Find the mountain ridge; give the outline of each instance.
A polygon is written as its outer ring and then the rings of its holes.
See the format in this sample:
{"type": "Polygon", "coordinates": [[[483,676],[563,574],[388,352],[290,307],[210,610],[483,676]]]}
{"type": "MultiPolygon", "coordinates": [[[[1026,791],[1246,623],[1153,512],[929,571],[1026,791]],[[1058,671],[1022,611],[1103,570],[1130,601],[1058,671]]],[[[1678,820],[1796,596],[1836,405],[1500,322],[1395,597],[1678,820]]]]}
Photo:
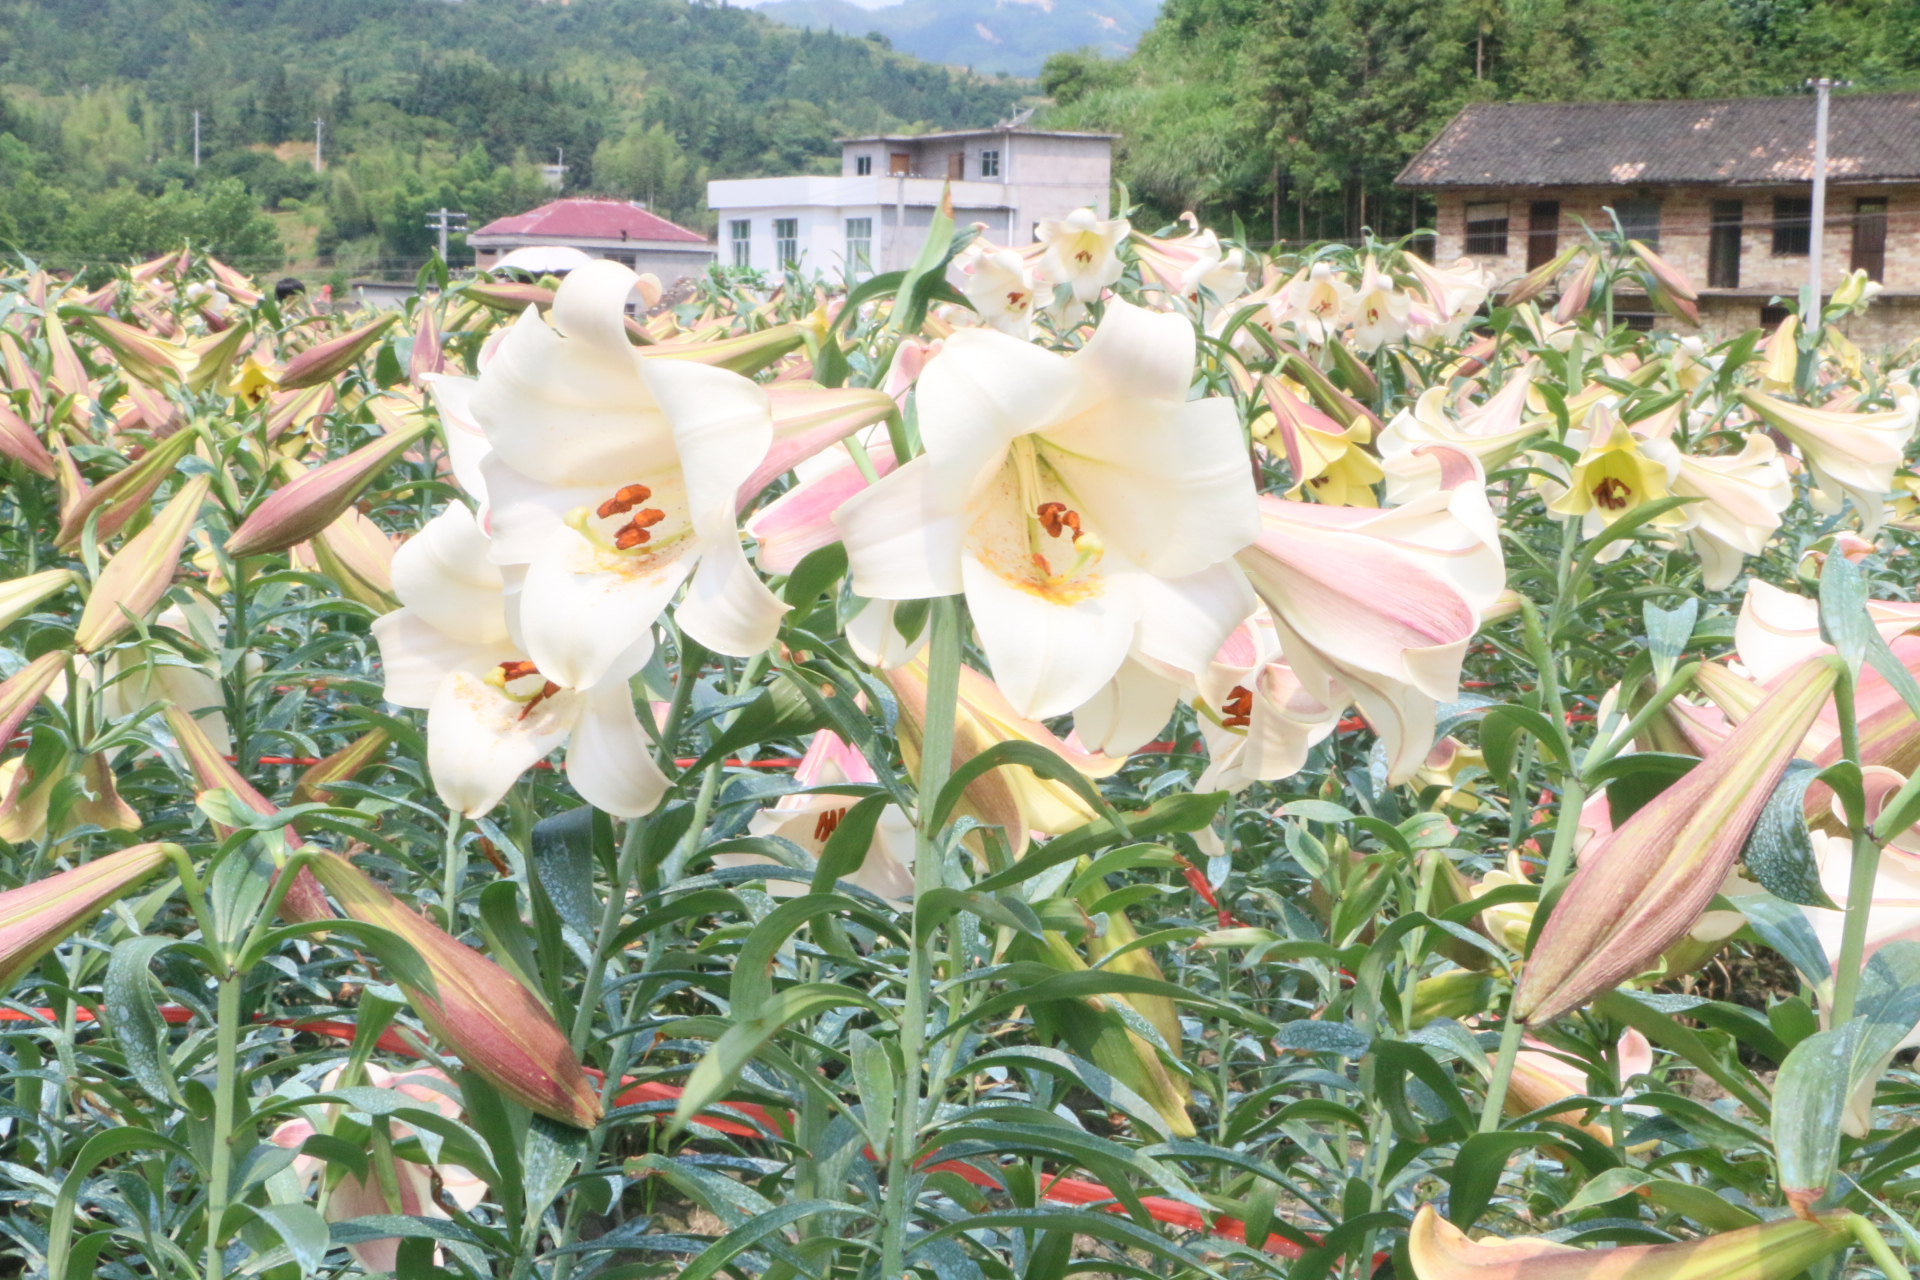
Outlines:
{"type": "Polygon", "coordinates": [[[896,50],[929,61],[985,72],[1034,78],[1048,55],[1069,50],[1089,49],[1106,58],[1123,58],[1154,22],[1160,0],[944,0],[910,0],[872,10],[845,0],[774,0],[756,7],[757,12],[785,25],[848,34],[874,33],[885,37],[896,50]]]}

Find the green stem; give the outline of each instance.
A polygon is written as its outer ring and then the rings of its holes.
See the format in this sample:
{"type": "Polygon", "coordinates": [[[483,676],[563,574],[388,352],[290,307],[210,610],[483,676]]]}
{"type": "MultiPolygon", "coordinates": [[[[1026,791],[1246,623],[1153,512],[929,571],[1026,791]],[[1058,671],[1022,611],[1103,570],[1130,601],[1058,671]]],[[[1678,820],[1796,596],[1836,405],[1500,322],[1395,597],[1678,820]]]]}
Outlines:
{"type": "Polygon", "coordinates": [[[1502,1038],[1488,1090],[1479,1128],[1480,1133],[1495,1132],[1500,1128],[1505,1099],[1520,1044],[1523,1029],[1519,1021],[1509,1015],[1503,1027],[1502,1038]]]}
{"type": "MultiPolygon", "coordinates": [[[[1854,803],[1845,804],[1852,845],[1851,866],[1840,953],[1836,963],[1830,1025],[1838,1028],[1852,1018],[1863,968],[1865,945],[1880,852],[1868,831],[1862,807],[1854,803]]],[[[1834,691],[1835,707],[1841,731],[1843,759],[1859,765],[1860,755],[1855,697],[1855,671],[1844,666],[1834,691]]]]}
{"type": "Polygon", "coordinates": [[[457,937],[460,932],[458,917],[458,897],[465,880],[467,865],[465,853],[459,839],[462,817],[460,813],[449,808],[443,874],[442,903],[446,916],[446,928],[448,933],[457,937]]]}
{"type": "Polygon", "coordinates": [[[205,1280],[223,1280],[224,1255],[220,1247],[219,1233],[228,1206],[234,1102],[242,978],[237,972],[222,978],[219,988],[216,1033],[216,1088],[208,1192],[205,1280]]]}
{"type": "MultiPolygon", "coordinates": [[[[904,1240],[911,1212],[910,1162],[922,1121],[921,1068],[925,1049],[933,940],[916,910],[912,923],[912,943],[900,1032],[903,1072],[890,1152],[882,1240],[882,1276],[904,1276],[904,1240]]],[[[922,901],[943,883],[938,832],[933,829],[935,804],[951,773],[953,738],[958,697],[960,646],[956,601],[947,597],[933,600],[927,624],[931,627],[927,690],[921,748],[914,875],[916,902],[922,901]]]]}

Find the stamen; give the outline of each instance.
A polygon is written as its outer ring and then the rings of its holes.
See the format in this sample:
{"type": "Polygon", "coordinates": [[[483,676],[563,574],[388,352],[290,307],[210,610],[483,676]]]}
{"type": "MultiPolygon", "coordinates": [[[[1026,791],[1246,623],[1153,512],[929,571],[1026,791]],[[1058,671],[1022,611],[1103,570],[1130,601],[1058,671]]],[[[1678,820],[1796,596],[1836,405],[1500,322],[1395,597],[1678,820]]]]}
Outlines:
{"type": "Polygon", "coordinates": [[[818,816],[814,830],[814,839],[824,841],[832,836],[848,812],[847,808],[838,808],[823,812],[818,816]]]}
{"type": "Polygon", "coordinates": [[[1233,728],[1250,728],[1250,718],[1253,707],[1251,692],[1245,687],[1236,685],[1231,690],[1223,705],[1223,710],[1227,713],[1220,719],[1223,726],[1233,728]]]}
{"type": "Polygon", "coordinates": [[[596,513],[600,518],[608,518],[616,514],[623,514],[652,496],[652,491],[645,485],[636,483],[624,486],[617,490],[614,497],[598,506],[596,513]]]}
{"type": "Polygon", "coordinates": [[[510,682],[530,676],[540,674],[537,667],[531,660],[513,660],[498,663],[503,682],[510,682]]]}
{"type": "Polygon", "coordinates": [[[665,519],[665,513],[658,509],[647,508],[641,511],[615,532],[614,546],[620,550],[627,550],[651,540],[647,529],[665,519]]]}
{"type": "Polygon", "coordinates": [[[1021,291],[1015,290],[1008,293],[1007,298],[1009,307],[1016,309],[1024,308],[1028,295],[1021,291]]]}
{"type": "Polygon", "coordinates": [[[1621,510],[1627,507],[1633,491],[1631,487],[1616,477],[1608,477],[1593,488],[1593,499],[1608,510],[1621,510]]]}
{"type": "Polygon", "coordinates": [[[523,708],[518,718],[523,721],[540,703],[561,691],[561,687],[553,681],[546,681],[539,692],[530,699],[523,708]]]}
{"type": "Polygon", "coordinates": [[[1042,526],[1050,537],[1059,537],[1064,529],[1071,529],[1073,541],[1077,544],[1083,535],[1080,513],[1070,509],[1063,503],[1056,501],[1039,503],[1036,514],[1042,526]]]}

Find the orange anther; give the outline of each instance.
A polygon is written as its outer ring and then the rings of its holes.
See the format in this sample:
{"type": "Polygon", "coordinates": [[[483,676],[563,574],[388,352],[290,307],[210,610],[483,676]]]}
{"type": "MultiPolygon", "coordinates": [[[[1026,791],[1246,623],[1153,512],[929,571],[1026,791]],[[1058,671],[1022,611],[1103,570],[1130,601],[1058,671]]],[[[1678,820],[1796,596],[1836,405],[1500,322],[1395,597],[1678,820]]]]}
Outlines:
{"type": "Polygon", "coordinates": [[[1049,537],[1058,537],[1064,529],[1071,530],[1073,540],[1077,542],[1082,535],[1081,518],[1077,512],[1056,501],[1041,503],[1036,512],[1039,521],[1049,537]]]}
{"type": "Polygon", "coordinates": [[[823,812],[818,816],[814,831],[814,839],[824,841],[832,836],[848,812],[847,808],[838,808],[823,812]]]}
{"type": "Polygon", "coordinates": [[[1236,685],[1231,690],[1223,705],[1224,714],[1221,722],[1225,727],[1244,728],[1250,727],[1250,721],[1253,705],[1251,692],[1243,686],[1236,685]]]}
{"type": "Polygon", "coordinates": [[[599,506],[596,512],[600,518],[608,518],[616,514],[623,514],[652,496],[652,491],[645,485],[636,483],[624,486],[617,490],[613,497],[599,506]]]}
{"type": "Polygon", "coordinates": [[[499,666],[503,679],[508,682],[539,674],[538,668],[532,661],[524,660],[502,661],[499,666]]]}
{"type": "Polygon", "coordinates": [[[536,695],[525,704],[518,718],[523,721],[540,703],[561,691],[561,687],[555,682],[547,681],[536,695]]]}
{"type": "Polygon", "coordinates": [[[1633,491],[1630,486],[1617,478],[1609,477],[1593,488],[1593,499],[1608,510],[1620,510],[1627,507],[1633,491]]]}

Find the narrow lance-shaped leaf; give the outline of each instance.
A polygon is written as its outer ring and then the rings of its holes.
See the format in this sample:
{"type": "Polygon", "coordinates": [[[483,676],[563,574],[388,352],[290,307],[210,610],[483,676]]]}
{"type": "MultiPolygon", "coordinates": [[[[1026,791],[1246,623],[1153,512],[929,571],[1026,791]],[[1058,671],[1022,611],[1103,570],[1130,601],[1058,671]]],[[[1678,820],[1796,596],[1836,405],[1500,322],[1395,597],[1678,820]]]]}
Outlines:
{"type": "Polygon", "coordinates": [[[597,1123],[603,1113],[597,1096],[563,1032],[543,1004],[509,973],[410,909],[340,856],[326,853],[313,863],[316,875],[350,917],[385,928],[405,940],[418,952],[435,982],[435,993],[404,986],[408,999],[423,1022],[473,1070],[505,1094],[541,1115],[587,1129],[597,1123]]]}
{"type": "Polygon", "coordinates": [[[210,487],[210,477],[203,475],[188,481],[147,528],[128,541],[106,566],[94,586],[75,632],[75,643],[83,652],[94,653],[122,634],[136,618],[145,618],[164,595],[179,564],[180,554],[210,487]]]}
{"type": "Polygon", "coordinates": [[[1529,1024],[1540,1024],[1583,1003],[1647,968],[1697,920],[1721,885],[1791,757],[1827,699],[1839,672],[1834,659],[1817,659],[1798,667],[1721,746],[1582,857],[1581,865],[1538,938],[1514,998],[1512,1015],[1529,1024]]]}

